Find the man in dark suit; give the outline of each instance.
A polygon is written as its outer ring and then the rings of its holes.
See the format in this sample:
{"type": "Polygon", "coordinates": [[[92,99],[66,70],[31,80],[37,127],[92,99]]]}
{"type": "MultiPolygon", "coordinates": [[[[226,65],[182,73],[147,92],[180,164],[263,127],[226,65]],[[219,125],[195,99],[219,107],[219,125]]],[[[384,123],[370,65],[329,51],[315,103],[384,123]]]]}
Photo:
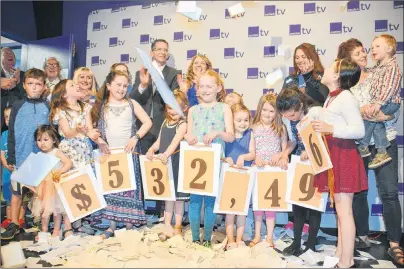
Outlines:
{"type": "MultiPolygon", "coordinates": [[[[153,122],[153,126],[146,136],[144,136],[140,142],[142,152],[144,155],[147,151],[157,139],[160,131],[161,126],[165,118],[165,103],[156,88],[147,70],[143,67],[138,71],[136,73],[132,92],[130,93],[130,97],[139,103],[151,118],[153,122]]],[[[176,76],[182,72],[166,65],[168,57],[168,42],[163,39],[156,39],[151,46],[151,55],[153,60],[160,69],[168,86],[172,91],[179,87],[176,76]]]]}
{"type": "Polygon", "coordinates": [[[15,68],[16,60],[14,53],[10,48],[5,47],[1,49],[1,111],[0,115],[1,119],[1,132],[8,128],[4,125],[4,120],[3,113],[5,108],[11,105],[16,101],[24,98],[26,94],[22,84],[23,82],[24,72],[20,71],[21,70],[15,68]]]}

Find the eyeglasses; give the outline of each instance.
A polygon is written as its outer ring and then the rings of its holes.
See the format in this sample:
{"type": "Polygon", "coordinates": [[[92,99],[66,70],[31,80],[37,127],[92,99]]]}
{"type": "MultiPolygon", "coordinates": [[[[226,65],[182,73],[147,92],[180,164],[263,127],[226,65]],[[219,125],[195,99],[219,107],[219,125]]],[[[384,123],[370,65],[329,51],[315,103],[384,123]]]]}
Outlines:
{"type": "Polygon", "coordinates": [[[153,51],[160,52],[162,52],[167,53],[168,51],[168,49],[162,48],[154,48],[153,51]]]}
{"type": "Polygon", "coordinates": [[[55,68],[59,66],[56,62],[55,64],[46,64],[46,67],[51,68],[55,68]]]}

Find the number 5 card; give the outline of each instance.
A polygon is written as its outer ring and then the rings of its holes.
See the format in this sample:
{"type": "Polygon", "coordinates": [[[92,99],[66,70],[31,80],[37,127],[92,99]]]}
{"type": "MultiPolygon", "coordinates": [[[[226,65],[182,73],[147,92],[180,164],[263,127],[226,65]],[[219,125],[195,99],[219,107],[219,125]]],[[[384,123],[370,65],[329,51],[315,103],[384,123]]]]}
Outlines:
{"type": "Polygon", "coordinates": [[[206,146],[202,144],[198,144],[194,146],[190,146],[187,142],[182,141],[180,145],[180,161],[179,165],[178,188],[179,192],[211,196],[218,196],[218,190],[221,162],[220,164],[221,145],[216,143],[206,146]]]}
{"type": "Polygon", "coordinates": [[[102,194],[108,194],[131,190],[136,190],[136,183],[133,164],[132,154],[128,154],[124,152],[123,148],[110,148],[111,154],[105,155],[101,154],[99,150],[94,150],[95,168],[98,181],[101,182],[102,190],[102,194]]]}

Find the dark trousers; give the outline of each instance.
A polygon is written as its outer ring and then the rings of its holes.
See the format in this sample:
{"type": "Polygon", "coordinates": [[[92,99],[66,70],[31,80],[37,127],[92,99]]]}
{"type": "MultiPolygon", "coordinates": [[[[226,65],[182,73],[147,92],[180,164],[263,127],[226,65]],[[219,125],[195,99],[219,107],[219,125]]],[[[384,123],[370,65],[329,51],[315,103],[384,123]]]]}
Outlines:
{"type": "Polygon", "coordinates": [[[294,227],[293,225],[294,235],[294,239],[293,244],[300,247],[301,241],[301,237],[307,213],[309,214],[309,233],[308,240],[306,243],[306,248],[311,248],[309,249],[315,250],[316,240],[318,232],[320,227],[321,221],[321,212],[296,205],[293,205],[294,227]]]}
{"type": "MultiPolygon", "coordinates": [[[[402,233],[401,228],[402,214],[398,194],[398,149],[396,140],[389,141],[391,145],[387,148],[387,152],[393,160],[374,170],[376,179],[376,185],[378,190],[378,194],[381,200],[383,207],[383,216],[386,228],[387,236],[388,240],[394,242],[400,242],[401,234],[402,233]]],[[[354,219],[358,235],[360,236],[369,234],[369,210],[367,200],[367,190],[366,192],[356,193],[353,200],[353,209],[354,219]]],[[[377,152],[377,150],[374,146],[370,146],[369,149],[372,155],[369,157],[373,158],[377,152]]],[[[364,158],[364,162],[366,170],[369,163],[369,158],[364,158]]]]}

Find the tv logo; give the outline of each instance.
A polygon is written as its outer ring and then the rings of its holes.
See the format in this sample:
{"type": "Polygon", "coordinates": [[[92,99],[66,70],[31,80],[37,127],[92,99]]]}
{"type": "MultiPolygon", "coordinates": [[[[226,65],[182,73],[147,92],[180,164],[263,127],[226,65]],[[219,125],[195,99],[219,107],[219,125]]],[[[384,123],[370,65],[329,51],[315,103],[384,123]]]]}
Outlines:
{"type": "Polygon", "coordinates": [[[369,53],[371,49],[372,48],[368,48],[364,47],[364,49],[367,55],[368,53],[369,55],[369,53]]]}
{"type": "Polygon", "coordinates": [[[106,64],[106,60],[104,59],[102,59],[98,56],[95,56],[91,57],[91,66],[95,66],[102,65],[106,64]]]}
{"type": "Polygon", "coordinates": [[[403,148],[404,140],[404,136],[402,135],[397,135],[396,138],[397,144],[399,148],[403,148]]]}
{"type": "MultiPolygon", "coordinates": [[[[207,15],[200,15],[199,20],[199,21],[203,21],[207,19],[207,15]]],[[[188,22],[198,22],[198,20],[196,20],[188,19],[188,22]]]]}
{"type": "Polygon", "coordinates": [[[277,6],[273,5],[265,5],[264,8],[264,16],[269,16],[284,15],[286,11],[286,9],[280,9],[275,7],[277,6]]]}
{"type": "Polygon", "coordinates": [[[234,48],[224,48],[224,59],[241,58],[244,56],[244,52],[238,51],[234,48]]]}
{"type": "Polygon", "coordinates": [[[156,38],[150,37],[150,35],[148,34],[143,34],[141,35],[140,36],[140,44],[147,44],[152,43],[156,40],[158,39],[156,38]]]}
{"type": "Polygon", "coordinates": [[[275,57],[276,55],[276,50],[275,46],[264,46],[264,58],[271,57],[275,57]]]}
{"type": "Polygon", "coordinates": [[[228,94],[234,92],[234,89],[225,89],[227,95],[228,94]]]}
{"type": "Polygon", "coordinates": [[[164,18],[164,16],[162,15],[156,15],[158,16],[154,16],[154,25],[157,25],[170,24],[172,19],[170,18],[164,18]]]}
{"type": "Polygon", "coordinates": [[[399,182],[398,185],[398,192],[400,195],[404,195],[404,182],[399,182]]]}
{"type": "Polygon", "coordinates": [[[270,32],[262,29],[260,30],[259,26],[251,26],[249,27],[248,28],[248,37],[253,37],[268,36],[269,33],[270,32]]]}
{"type": "Polygon", "coordinates": [[[273,88],[269,89],[265,88],[267,89],[263,89],[263,95],[269,93],[274,93],[274,89],[273,88]]]}
{"type": "Polygon", "coordinates": [[[290,74],[294,73],[294,67],[292,66],[288,68],[290,69],[287,71],[289,71],[289,75],[292,75],[290,74]]]}
{"type": "Polygon", "coordinates": [[[330,34],[336,34],[347,33],[351,33],[353,29],[353,27],[345,26],[342,25],[342,22],[333,22],[331,23],[330,24],[330,34]]]}
{"type": "Polygon", "coordinates": [[[256,110],[250,110],[251,116],[253,118],[254,118],[256,114],[256,110]]]}
{"type": "Polygon", "coordinates": [[[142,5],[142,9],[154,8],[158,6],[160,4],[156,3],[153,3],[149,4],[144,4],[142,5]]]}
{"type": "Polygon", "coordinates": [[[108,27],[108,25],[105,25],[100,22],[93,22],[93,26],[92,31],[102,31],[107,29],[108,27]]]}
{"type": "Polygon", "coordinates": [[[326,11],[326,7],[316,6],[316,3],[314,2],[312,3],[304,3],[304,14],[308,14],[323,13],[326,11]]]}
{"type": "Polygon", "coordinates": [[[191,49],[193,50],[187,50],[187,60],[191,60],[196,54],[197,56],[197,50],[195,49],[191,49]]]}
{"type": "Polygon", "coordinates": [[[289,26],[289,35],[309,35],[311,32],[311,28],[307,28],[301,27],[301,24],[292,24],[290,25],[289,26]]]}
{"type": "Polygon", "coordinates": [[[268,72],[265,72],[259,71],[259,68],[247,68],[247,79],[251,79],[266,78],[266,77],[268,74],[268,72]]]}
{"type": "Polygon", "coordinates": [[[115,13],[123,11],[125,11],[127,7],[113,7],[115,8],[111,8],[111,13],[115,13]]]}
{"type": "Polygon", "coordinates": [[[372,4],[360,3],[360,1],[349,1],[347,5],[347,11],[350,12],[361,11],[365,10],[369,10],[372,4]]]}
{"type": "Polygon", "coordinates": [[[173,37],[173,41],[176,42],[181,42],[185,41],[190,40],[192,39],[192,35],[183,34],[185,33],[183,32],[174,32],[173,35],[174,35],[173,37]]]}
{"type": "Polygon", "coordinates": [[[393,1],[393,7],[394,9],[403,8],[404,6],[404,1],[393,1]]]}
{"type": "Polygon", "coordinates": [[[125,28],[130,28],[135,27],[139,24],[138,23],[137,21],[131,21],[131,19],[129,18],[125,19],[122,19],[122,26],[123,30],[125,28]]]}
{"type": "Polygon", "coordinates": [[[383,205],[381,204],[372,204],[371,211],[371,216],[382,216],[383,209],[383,205]]]}
{"type": "Polygon", "coordinates": [[[89,40],[87,40],[87,47],[86,45],[87,49],[97,48],[95,47],[97,47],[97,43],[93,43],[89,40]]]}
{"type": "Polygon", "coordinates": [[[375,20],[375,32],[380,32],[391,31],[398,30],[399,28],[399,24],[396,25],[394,24],[389,23],[388,20],[375,20]]]}
{"type": "Polygon", "coordinates": [[[245,12],[243,12],[232,17],[229,12],[228,9],[225,9],[225,19],[239,18],[244,17],[245,12]]]}
{"type": "Polygon", "coordinates": [[[210,40],[213,40],[223,38],[228,38],[229,36],[229,32],[221,32],[220,29],[210,29],[210,40]]]}
{"type": "Polygon", "coordinates": [[[228,77],[228,73],[221,72],[220,73],[219,68],[213,68],[213,70],[219,74],[222,78],[227,78],[228,77]]]}
{"type": "Polygon", "coordinates": [[[325,55],[326,51],[326,49],[322,49],[316,48],[316,51],[319,56],[325,55]]]}
{"type": "Polygon", "coordinates": [[[121,54],[120,57],[120,62],[123,63],[135,63],[137,60],[136,56],[135,58],[129,56],[131,55],[127,54],[121,54]]]}
{"type": "Polygon", "coordinates": [[[125,42],[124,40],[119,40],[118,37],[112,37],[110,38],[109,39],[109,47],[122,46],[126,43],[125,42]]]}
{"type": "Polygon", "coordinates": [[[89,15],[95,15],[99,13],[99,10],[98,9],[96,10],[91,11],[89,15]]]}
{"type": "Polygon", "coordinates": [[[402,40],[401,42],[397,42],[396,49],[396,53],[399,54],[403,54],[404,47],[404,43],[402,40]]]}

